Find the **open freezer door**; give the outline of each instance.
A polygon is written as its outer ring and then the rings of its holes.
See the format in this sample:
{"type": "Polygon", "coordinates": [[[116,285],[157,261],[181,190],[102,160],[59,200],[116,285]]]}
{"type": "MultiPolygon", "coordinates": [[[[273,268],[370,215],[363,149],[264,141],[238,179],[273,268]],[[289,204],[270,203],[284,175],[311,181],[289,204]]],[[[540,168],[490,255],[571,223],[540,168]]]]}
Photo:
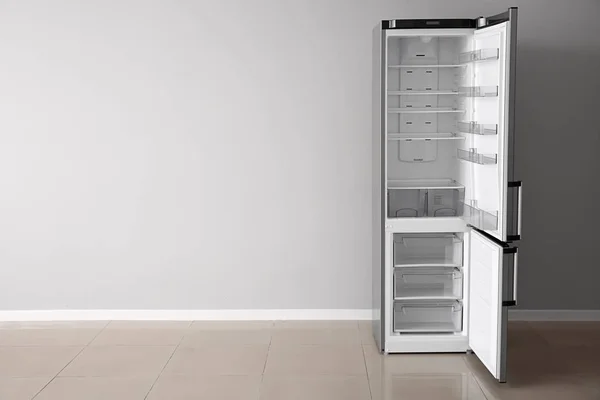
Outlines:
{"type": "Polygon", "coordinates": [[[508,307],[516,305],[517,248],[509,246],[473,229],[470,234],[470,265],[469,302],[469,326],[468,330],[469,346],[494,377],[501,382],[506,382],[507,331],[508,307]]]}
{"type": "Polygon", "coordinates": [[[514,133],[516,42],[516,28],[517,8],[512,8],[506,12],[496,16],[477,19],[478,27],[473,34],[473,51],[466,53],[466,62],[471,72],[471,81],[465,89],[465,94],[470,97],[468,111],[465,116],[469,125],[464,127],[470,133],[458,155],[459,159],[469,162],[471,181],[471,190],[465,204],[465,218],[469,224],[484,231],[503,242],[520,239],[520,201],[521,185],[514,180],[514,133]]]}

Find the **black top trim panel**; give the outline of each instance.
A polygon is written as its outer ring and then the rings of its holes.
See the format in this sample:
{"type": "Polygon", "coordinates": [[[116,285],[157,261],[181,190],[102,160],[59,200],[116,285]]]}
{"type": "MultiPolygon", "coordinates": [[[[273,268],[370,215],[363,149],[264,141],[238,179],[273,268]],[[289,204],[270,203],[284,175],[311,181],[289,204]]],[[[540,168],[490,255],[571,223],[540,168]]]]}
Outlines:
{"type": "Polygon", "coordinates": [[[382,25],[383,29],[433,29],[437,28],[441,29],[446,28],[476,28],[476,21],[472,19],[408,19],[404,20],[386,20],[382,21],[382,25]]]}

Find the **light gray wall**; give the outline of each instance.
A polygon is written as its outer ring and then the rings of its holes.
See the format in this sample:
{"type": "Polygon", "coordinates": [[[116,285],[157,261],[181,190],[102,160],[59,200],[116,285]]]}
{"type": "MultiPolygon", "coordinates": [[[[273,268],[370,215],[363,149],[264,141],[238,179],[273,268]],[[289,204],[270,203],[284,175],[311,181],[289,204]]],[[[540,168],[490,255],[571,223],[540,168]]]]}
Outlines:
{"type": "Polygon", "coordinates": [[[0,309],[71,309],[370,308],[371,28],[383,18],[468,17],[500,12],[512,5],[520,5],[517,175],[525,181],[524,228],[519,286],[522,308],[600,308],[599,273],[597,258],[599,116],[597,95],[600,65],[600,3],[594,0],[462,1],[373,0],[69,1],[1,1],[0,9],[0,309]]]}

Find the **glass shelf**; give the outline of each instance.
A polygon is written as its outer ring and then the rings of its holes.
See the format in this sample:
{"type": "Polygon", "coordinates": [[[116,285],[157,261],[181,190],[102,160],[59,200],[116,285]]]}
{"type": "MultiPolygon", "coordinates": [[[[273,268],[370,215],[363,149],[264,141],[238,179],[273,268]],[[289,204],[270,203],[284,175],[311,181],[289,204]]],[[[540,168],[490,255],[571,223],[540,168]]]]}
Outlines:
{"type": "Polygon", "coordinates": [[[479,124],[475,122],[471,121],[469,122],[457,122],[457,128],[459,132],[463,133],[467,133],[481,135],[497,135],[497,124],[479,124]]]}
{"type": "Polygon", "coordinates": [[[460,189],[464,189],[464,186],[454,180],[450,179],[412,179],[408,180],[388,180],[388,189],[460,189]]]}
{"type": "Polygon", "coordinates": [[[404,107],[406,108],[389,108],[387,113],[464,113],[465,110],[447,107],[439,108],[430,107],[422,108],[404,107]]]}
{"type": "Polygon", "coordinates": [[[459,95],[467,97],[498,97],[498,86],[477,86],[473,87],[459,87],[459,95]]]}
{"type": "Polygon", "coordinates": [[[466,138],[464,136],[460,136],[455,133],[388,133],[388,140],[395,141],[418,141],[443,140],[463,140],[466,138]]]}
{"type": "Polygon", "coordinates": [[[406,64],[398,64],[394,65],[388,65],[388,68],[457,68],[465,66],[461,64],[438,64],[440,65],[432,64],[414,65],[406,64]]]}
{"type": "Polygon", "coordinates": [[[485,230],[489,230],[493,231],[497,230],[498,226],[498,219],[497,212],[494,213],[482,210],[483,209],[478,208],[474,202],[469,203],[465,202],[463,205],[463,218],[468,224],[480,229],[485,230]]]}
{"type": "Polygon", "coordinates": [[[474,163],[484,165],[488,165],[497,164],[497,155],[493,154],[494,155],[488,155],[477,153],[475,149],[470,149],[469,151],[461,149],[457,149],[457,158],[474,163]]]}
{"type": "Polygon", "coordinates": [[[488,48],[486,49],[481,49],[463,53],[459,54],[459,63],[466,63],[482,61],[491,60],[497,60],[499,57],[499,48],[488,48]]]}
{"type": "Polygon", "coordinates": [[[461,94],[457,91],[447,90],[429,90],[421,91],[405,90],[401,91],[391,90],[386,93],[389,95],[407,96],[414,95],[420,95],[418,96],[425,95],[458,95],[461,94]]]}

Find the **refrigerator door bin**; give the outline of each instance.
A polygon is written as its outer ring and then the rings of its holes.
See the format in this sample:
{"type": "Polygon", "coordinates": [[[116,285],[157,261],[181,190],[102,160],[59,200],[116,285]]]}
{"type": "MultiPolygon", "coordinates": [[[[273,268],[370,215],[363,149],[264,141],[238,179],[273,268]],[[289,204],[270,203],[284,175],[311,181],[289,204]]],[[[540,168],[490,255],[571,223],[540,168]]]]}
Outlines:
{"type": "Polygon", "coordinates": [[[493,60],[497,60],[499,57],[499,48],[483,48],[485,49],[480,49],[468,52],[461,53],[459,56],[459,63],[466,63],[482,61],[493,60]]]}
{"type": "Polygon", "coordinates": [[[474,87],[460,87],[459,94],[466,97],[498,97],[498,86],[476,86],[474,87]]]}
{"type": "Polygon", "coordinates": [[[413,333],[432,332],[445,333],[460,332],[462,329],[462,304],[458,301],[440,301],[436,300],[430,301],[420,300],[418,301],[395,301],[394,305],[393,328],[395,333],[413,333]]]}
{"type": "Polygon", "coordinates": [[[394,271],[394,296],[396,300],[408,298],[435,298],[462,299],[463,292],[462,287],[462,272],[457,268],[431,267],[423,267],[421,268],[396,268],[394,271]]]}
{"type": "Polygon", "coordinates": [[[470,225],[482,230],[490,231],[494,231],[498,229],[498,217],[497,212],[493,213],[481,209],[476,206],[476,202],[472,201],[471,204],[463,203],[463,210],[464,210],[462,218],[470,225]]]}
{"type": "Polygon", "coordinates": [[[451,233],[412,233],[410,234],[398,233],[394,235],[394,267],[461,267],[463,262],[463,238],[457,234],[451,233]]]}
{"type": "Polygon", "coordinates": [[[457,150],[457,157],[462,160],[482,165],[490,165],[497,164],[497,154],[483,154],[479,153],[473,148],[468,150],[460,149],[457,150]]]}
{"type": "Polygon", "coordinates": [[[498,124],[479,124],[475,122],[471,121],[467,122],[468,121],[462,121],[457,123],[457,130],[462,133],[467,133],[481,135],[496,135],[498,130],[498,124]]]}

